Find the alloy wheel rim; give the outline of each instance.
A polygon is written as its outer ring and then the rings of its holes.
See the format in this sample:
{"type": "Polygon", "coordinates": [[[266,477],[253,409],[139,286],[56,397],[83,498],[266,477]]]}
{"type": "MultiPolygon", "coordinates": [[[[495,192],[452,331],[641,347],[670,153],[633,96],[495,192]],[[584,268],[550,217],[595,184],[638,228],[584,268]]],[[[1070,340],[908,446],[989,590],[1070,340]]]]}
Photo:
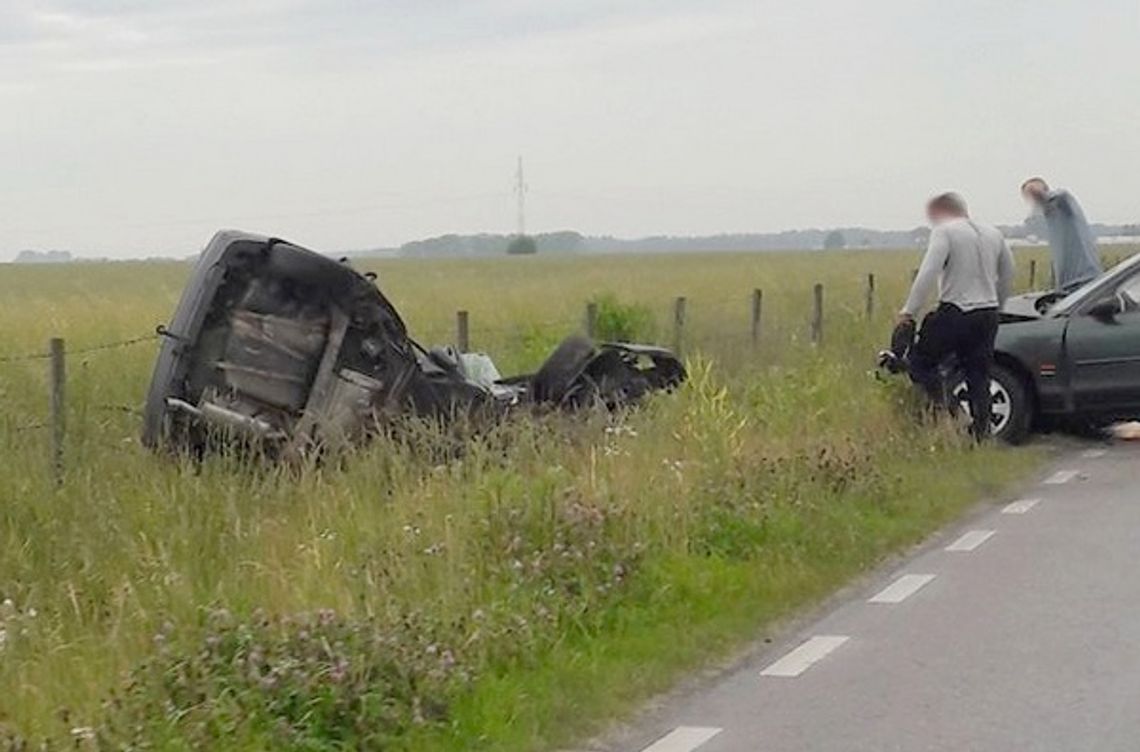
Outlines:
{"type": "MultiPolygon", "coordinates": [[[[991,406],[991,433],[998,434],[1002,432],[1010,421],[1013,412],[1012,399],[1007,389],[995,379],[990,379],[991,406]]],[[[953,389],[953,397],[966,416],[973,418],[966,382],[962,381],[953,389]]]]}

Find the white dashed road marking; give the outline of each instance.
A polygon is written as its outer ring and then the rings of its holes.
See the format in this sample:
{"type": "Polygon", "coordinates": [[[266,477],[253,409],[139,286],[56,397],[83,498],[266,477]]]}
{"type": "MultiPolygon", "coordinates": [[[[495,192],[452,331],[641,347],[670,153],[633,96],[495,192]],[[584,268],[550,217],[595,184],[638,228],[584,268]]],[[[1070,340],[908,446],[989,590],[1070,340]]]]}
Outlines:
{"type": "Polygon", "coordinates": [[[900,577],[887,587],[869,599],[869,603],[888,604],[897,604],[908,598],[934,579],[936,575],[928,574],[907,574],[900,577]]]}
{"type": "Polygon", "coordinates": [[[1089,449],[1082,452],[1081,456],[1086,459],[1098,459],[1103,457],[1107,454],[1107,450],[1103,449],[1089,449]]]}
{"type": "Polygon", "coordinates": [[[1039,503],[1041,499],[1033,498],[1031,499],[1024,499],[1015,501],[1008,504],[1002,509],[1002,514],[1025,514],[1039,503]]]}
{"type": "Polygon", "coordinates": [[[721,732],[721,728],[703,727],[689,727],[683,726],[677,728],[648,747],[642,752],[692,752],[721,732]]]}
{"type": "Polygon", "coordinates": [[[954,542],[947,546],[945,550],[949,552],[969,552],[974,550],[996,533],[992,530],[973,530],[964,534],[954,542]]]}
{"type": "Polygon", "coordinates": [[[1043,482],[1048,485],[1061,485],[1069,482],[1078,476],[1078,471],[1074,470],[1062,470],[1057,472],[1043,482]]]}
{"type": "Polygon", "coordinates": [[[780,677],[797,677],[813,665],[838,648],[848,640],[848,636],[828,635],[820,635],[811,638],[761,672],[761,676],[780,677]]]}

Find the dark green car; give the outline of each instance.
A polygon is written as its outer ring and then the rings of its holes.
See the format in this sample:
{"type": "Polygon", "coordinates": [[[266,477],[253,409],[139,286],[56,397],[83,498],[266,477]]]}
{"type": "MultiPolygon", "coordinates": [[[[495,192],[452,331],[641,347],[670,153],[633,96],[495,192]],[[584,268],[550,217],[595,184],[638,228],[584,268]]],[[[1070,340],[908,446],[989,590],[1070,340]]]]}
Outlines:
{"type": "MultiPolygon", "coordinates": [[[[1071,294],[1058,300],[1052,293],[1034,293],[1011,298],[1005,306],[995,344],[996,358],[991,387],[994,399],[993,433],[998,437],[1014,444],[1024,439],[1033,427],[1050,422],[1102,423],[1140,417],[1140,254],[1127,260],[1071,294]]],[[[954,387],[954,396],[968,408],[964,383],[954,387]]]]}

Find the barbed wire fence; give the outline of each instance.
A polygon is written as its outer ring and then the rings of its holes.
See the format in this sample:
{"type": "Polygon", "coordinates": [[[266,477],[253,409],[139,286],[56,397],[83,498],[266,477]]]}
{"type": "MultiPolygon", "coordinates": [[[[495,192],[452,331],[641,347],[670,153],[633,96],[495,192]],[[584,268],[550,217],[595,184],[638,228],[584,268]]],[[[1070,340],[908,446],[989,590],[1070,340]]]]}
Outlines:
{"type": "MultiPolygon", "coordinates": [[[[148,335],[122,340],[117,340],[69,351],[68,355],[79,356],[111,350],[120,349],[158,340],[163,336],[163,332],[157,331],[148,335]]],[[[49,343],[49,350],[42,352],[36,352],[17,355],[0,356],[0,363],[22,362],[40,360],[48,360],[54,356],[49,343]]]]}
{"type": "MultiPolygon", "coordinates": [[[[46,420],[6,426],[8,430],[17,435],[38,431],[48,431],[52,481],[58,485],[63,483],[65,466],[67,359],[110,353],[155,342],[167,337],[179,339],[178,335],[159,326],[145,335],[113,340],[68,350],[62,337],[52,337],[45,350],[13,354],[0,354],[0,365],[46,362],[48,367],[49,408],[46,420]]],[[[672,299],[660,338],[683,358],[701,343],[692,339],[691,314],[720,316],[719,321],[738,319],[742,330],[732,332],[730,346],[758,349],[767,338],[772,316],[765,310],[765,290],[756,287],[745,296],[702,302],[699,308],[693,309],[687,296],[679,296],[672,299]]],[[[469,310],[456,310],[452,331],[441,331],[438,327],[421,332],[421,336],[429,332],[433,341],[448,342],[462,352],[468,352],[480,344],[472,334],[485,338],[520,336],[528,331],[554,330],[579,331],[592,338],[607,335],[600,327],[601,306],[595,298],[585,304],[580,318],[528,319],[508,325],[486,325],[476,321],[469,310]]],[[[824,283],[818,281],[808,290],[809,316],[794,326],[802,328],[802,334],[792,338],[818,348],[823,342],[825,335],[827,293],[824,283]]],[[[874,320],[878,309],[879,281],[874,273],[867,273],[861,283],[862,291],[857,300],[836,301],[831,313],[870,322],[874,320]]],[[[136,405],[99,404],[91,406],[94,410],[142,416],[142,410],[136,405]]],[[[1037,260],[1030,260],[1026,289],[1035,289],[1038,281],[1037,260]]]]}
{"type": "MultiPolygon", "coordinates": [[[[45,351],[16,354],[0,355],[0,364],[14,364],[44,361],[48,362],[49,388],[49,414],[47,420],[15,425],[11,430],[18,435],[46,429],[49,433],[50,461],[52,478],[56,485],[61,485],[64,478],[64,448],[67,418],[66,400],[67,368],[66,361],[68,356],[83,357],[120,350],[155,341],[164,336],[165,331],[161,326],[146,335],[103,342],[67,351],[64,338],[58,337],[51,338],[45,351]]],[[[109,409],[133,412],[139,412],[136,408],[124,405],[99,405],[95,409],[109,409]]]]}
{"type": "MultiPolygon", "coordinates": [[[[46,349],[24,353],[0,354],[0,365],[45,362],[48,370],[48,414],[45,420],[7,426],[15,434],[47,430],[52,481],[62,485],[65,474],[65,441],[67,433],[67,402],[68,360],[109,353],[156,342],[166,337],[179,338],[160,326],[145,335],[107,341],[70,350],[62,337],[51,337],[46,349]]],[[[494,325],[477,321],[468,310],[456,310],[451,331],[440,331],[439,327],[418,333],[422,335],[430,333],[431,341],[448,342],[462,352],[506,338],[525,337],[534,332],[578,331],[592,338],[607,336],[600,323],[601,303],[594,299],[584,304],[580,317],[530,318],[505,325],[494,325]]],[[[742,325],[742,331],[733,335],[733,346],[741,344],[741,338],[758,347],[766,334],[763,290],[757,288],[738,298],[703,301],[696,311],[699,315],[737,319],[742,325]]],[[[679,296],[672,300],[659,333],[659,339],[683,357],[698,342],[692,341],[691,318],[693,310],[687,297],[679,296]]],[[[821,282],[811,288],[811,320],[804,322],[806,338],[813,346],[823,341],[825,289],[821,282]]],[[[87,409],[136,415],[143,414],[137,405],[96,404],[87,409]]],[[[869,320],[874,314],[875,275],[868,274],[865,293],[865,314],[869,320]]]]}

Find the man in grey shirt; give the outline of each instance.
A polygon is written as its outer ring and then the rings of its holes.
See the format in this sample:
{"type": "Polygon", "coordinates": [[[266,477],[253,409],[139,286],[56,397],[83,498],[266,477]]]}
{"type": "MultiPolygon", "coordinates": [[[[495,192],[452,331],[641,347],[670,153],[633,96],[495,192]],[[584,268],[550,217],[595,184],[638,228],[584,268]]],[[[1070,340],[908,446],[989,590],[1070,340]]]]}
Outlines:
{"type": "Polygon", "coordinates": [[[1101,274],[1102,270],[1096,241],[1083,210],[1074,196],[1065,189],[1051,190],[1044,179],[1036,177],[1025,181],[1021,187],[1022,194],[1028,202],[1043,214],[1047,226],[1057,293],[1067,294],[1101,274]]]}
{"type": "Polygon", "coordinates": [[[908,356],[911,379],[921,385],[936,402],[943,403],[947,398],[939,369],[942,361],[954,354],[966,377],[973,421],[972,432],[978,441],[990,436],[992,415],[989,371],[998,323],[998,312],[1011,291],[1014,270],[1012,255],[1002,233],[996,228],[970,220],[966,202],[957,193],[946,193],[933,198],[927,205],[928,217],[933,227],[927,250],[907,300],[899,314],[899,325],[912,325],[916,316],[938,286],[938,307],[924,318],[916,343],[908,356]]]}

